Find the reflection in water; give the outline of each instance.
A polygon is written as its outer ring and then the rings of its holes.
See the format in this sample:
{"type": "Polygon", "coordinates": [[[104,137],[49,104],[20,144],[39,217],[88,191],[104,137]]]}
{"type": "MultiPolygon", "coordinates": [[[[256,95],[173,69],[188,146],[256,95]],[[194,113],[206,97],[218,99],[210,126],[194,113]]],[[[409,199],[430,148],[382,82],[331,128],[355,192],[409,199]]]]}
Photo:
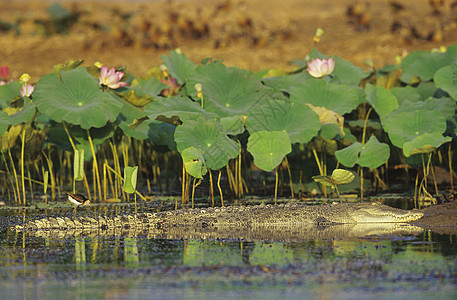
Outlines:
{"type": "Polygon", "coordinates": [[[260,298],[269,299],[286,298],[351,299],[372,297],[391,298],[429,296],[445,298],[456,298],[457,248],[451,236],[419,231],[413,227],[403,228],[394,235],[395,228],[343,227],[338,232],[349,233],[344,238],[332,236],[327,228],[320,228],[318,234],[308,231],[282,234],[280,238],[271,236],[271,232],[242,232],[232,233],[249,237],[242,240],[220,240],[208,234],[206,241],[198,233],[184,232],[189,236],[178,236],[176,232],[166,232],[162,238],[151,235],[105,235],[95,234],[75,236],[70,234],[40,234],[36,235],[4,231],[0,232],[0,272],[1,280],[0,299],[69,298],[91,299],[140,298],[160,297],[165,299],[178,298],[260,298]],[[191,238],[193,234],[200,238],[191,238]]]}

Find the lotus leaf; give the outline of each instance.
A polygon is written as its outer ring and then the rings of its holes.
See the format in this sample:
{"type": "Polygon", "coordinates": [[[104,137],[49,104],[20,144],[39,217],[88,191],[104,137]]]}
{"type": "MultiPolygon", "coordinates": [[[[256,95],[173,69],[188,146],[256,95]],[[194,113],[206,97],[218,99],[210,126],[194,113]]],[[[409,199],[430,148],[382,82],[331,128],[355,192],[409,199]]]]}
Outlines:
{"type": "Polygon", "coordinates": [[[186,81],[190,74],[197,66],[192,62],[183,54],[178,51],[174,50],[169,52],[168,56],[161,55],[160,57],[168,68],[168,72],[172,75],[172,77],[176,78],[179,83],[182,84],[186,81]]]}
{"type": "Polygon", "coordinates": [[[418,109],[413,111],[407,111],[403,112],[401,111],[392,113],[383,120],[383,125],[388,134],[391,141],[397,147],[402,148],[405,143],[411,141],[425,133],[439,132],[440,136],[446,129],[446,120],[439,111],[431,111],[423,109],[418,109]]]}
{"type": "Polygon", "coordinates": [[[259,80],[257,80],[252,72],[240,69],[235,67],[229,68],[219,63],[209,63],[211,64],[198,66],[195,71],[190,74],[188,82],[186,84],[188,94],[197,99],[197,92],[194,88],[195,84],[201,84],[203,95],[203,106],[206,111],[215,113],[220,117],[226,117],[245,114],[260,101],[263,93],[259,92],[263,87],[259,80]]]}
{"type": "Polygon", "coordinates": [[[201,117],[194,121],[189,120],[176,128],[174,136],[178,151],[181,153],[185,149],[193,146],[200,150],[203,154],[204,159],[208,168],[215,170],[219,169],[225,166],[230,159],[234,158],[239,154],[240,148],[239,144],[230,139],[223,130],[221,125],[214,119],[208,120],[203,117],[201,117]]]}
{"type": "Polygon", "coordinates": [[[378,86],[376,87],[370,84],[366,84],[365,91],[368,102],[375,110],[381,119],[385,118],[388,115],[393,111],[399,107],[397,99],[392,92],[382,87],[378,86]]]}
{"type": "Polygon", "coordinates": [[[457,101],[457,64],[452,65],[444,67],[438,70],[435,74],[433,79],[437,87],[442,89],[446,91],[453,99],[457,101]]]}
{"type": "Polygon", "coordinates": [[[84,178],[84,160],[85,156],[84,153],[84,149],[79,149],[81,150],[75,150],[74,153],[74,161],[73,165],[74,173],[73,171],[74,177],[74,181],[82,181],[84,178]]]}
{"type": "Polygon", "coordinates": [[[6,85],[0,86],[0,106],[2,109],[8,106],[15,97],[20,95],[19,91],[21,87],[21,84],[17,81],[13,81],[6,85]]]}
{"type": "Polygon", "coordinates": [[[403,82],[410,83],[414,77],[418,77],[423,81],[427,81],[432,79],[437,71],[443,67],[451,65],[457,62],[457,45],[453,45],[448,47],[446,53],[433,53],[426,51],[414,51],[404,58],[401,64],[403,68],[403,71],[400,78],[403,82]]]}
{"type": "Polygon", "coordinates": [[[360,104],[359,96],[357,90],[346,85],[342,85],[333,83],[329,83],[324,80],[314,78],[305,81],[298,85],[292,88],[290,98],[292,102],[305,104],[309,103],[315,106],[324,107],[341,115],[351,112],[354,109],[360,104]]]}
{"type": "Polygon", "coordinates": [[[254,158],[254,164],[261,169],[268,172],[272,170],[279,165],[286,155],[291,152],[291,143],[288,134],[284,131],[258,131],[251,134],[248,140],[247,149],[252,155],[254,158]]]}
{"type": "Polygon", "coordinates": [[[155,78],[152,77],[147,80],[139,80],[137,85],[128,87],[126,87],[126,91],[122,93],[123,97],[131,104],[138,107],[142,107],[149,103],[159,95],[162,90],[163,90],[169,87],[155,78]]]}
{"type": "Polygon", "coordinates": [[[245,131],[244,124],[243,119],[244,121],[244,117],[240,115],[234,115],[236,116],[221,118],[220,120],[223,130],[226,134],[235,135],[241,134],[245,131]]]}
{"type": "Polygon", "coordinates": [[[176,144],[174,138],[174,134],[176,127],[175,125],[154,120],[150,120],[145,122],[146,125],[147,123],[148,129],[147,135],[149,139],[150,139],[154,146],[167,146],[171,150],[176,150],[176,144]]]}
{"type": "MultiPolygon", "coordinates": [[[[389,90],[396,98],[397,101],[398,99],[398,104],[402,105],[405,101],[413,102],[417,102],[423,99],[417,88],[415,88],[411,86],[406,86],[404,87],[395,87],[389,90]]],[[[434,89],[436,90],[436,86],[434,89]]]]}
{"type": "Polygon", "coordinates": [[[425,153],[429,153],[433,151],[437,148],[444,143],[451,141],[453,139],[450,137],[444,137],[441,132],[435,131],[436,132],[426,133],[413,139],[412,141],[404,143],[403,147],[403,151],[406,157],[410,156],[414,154],[425,153]]]}
{"type": "Polygon", "coordinates": [[[198,103],[194,102],[187,98],[179,97],[173,97],[169,98],[159,98],[155,101],[150,103],[146,106],[143,113],[151,119],[155,119],[159,116],[163,116],[162,120],[173,123],[178,119],[184,122],[188,120],[196,120],[199,116],[203,116],[207,118],[216,118],[217,114],[209,113],[206,110],[202,109],[198,103]]]}
{"type": "Polygon", "coordinates": [[[357,142],[348,147],[341,150],[336,151],[335,154],[336,157],[340,163],[347,167],[353,167],[356,163],[363,167],[373,168],[377,168],[383,164],[389,159],[390,155],[390,149],[389,145],[379,142],[375,136],[371,136],[369,140],[366,144],[362,145],[361,143],[357,142]]]}
{"type": "Polygon", "coordinates": [[[200,179],[207,173],[207,169],[203,155],[201,151],[193,146],[184,149],[181,154],[185,168],[187,173],[196,178],[200,179]]]}
{"type": "Polygon", "coordinates": [[[10,125],[10,119],[7,113],[3,111],[0,111],[0,135],[3,135],[6,131],[7,130],[9,125],[10,125]]]}
{"type": "Polygon", "coordinates": [[[330,140],[334,138],[338,135],[341,135],[342,133],[340,126],[336,124],[334,124],[328,123],[330,124],[325,124],[321,126],[321,131],[320,129],[319,135],[325,140],[330,140]]]}
{"type": "Polygon", "coordinates": [[[33,99],[39,110],[41,112],[49,116],[54,120],[58,122],[65,121],[72,124],[79,125],[84,129],[88,129],[92,127],[98,128],[102,127],[109,121],[114,121],[117,117],[122,105],[108,93],[102,91],[96,79],[89,74],[85,68],[80,67],[73,70],[59,72],[59,76],[54,73],[43,76],[36,85],[33,95],[33,99]]]}
{"type": "Polygon", "coordinates": [[[17,111],[16,113],[12,114],[9,116],[11,125],[17,125],[21,123],[25,123],[30,121],[34,116],[36,112],[36,107],[34,103],[31,103],[30,99],[26,98],[23,98],[24,102],[24,104],[22,108],[18,110],[17,111]]]}
{"type": "Polygon", "coordinates": [[[265,98],[265,100],[259,103],[250,110],[246,122],[246,128],[251,134],[257,131],[285,131],[288,133],[291,143],[305,143],[312,139],[318,132],[321,126],[318,116],[306,105],[301,103],[292,103],[289,101],[270,99],[265,98]]]}
{"type": "Polygon", "coordinates": [[[343,136],[345,135],[344,130],[344,117],[339,114],[324,107],[318,107],[313,105],[309,103],[305,104],[309,107],[318,115],[321,125],[332,124],[333,124],[337,125],[340,129],[341,133],[343,136]]]}
{"type": "Polygon", "coordinates": [[[327,186],[332,186],[330,187],[334,188],[338,185],[342,184],[346,184],[352,182],[355,177],[353,173],[347,170],[341,169],[335,169],[332,173],[331,177],[327,176],[320,176],[320,175],[311,177],[315,180],[315,181],[327,186]]]}
{"type": "Polygon", "coordinates": [[[124,170],[124,181],[123,190],[127,193],[135,193],[136,189],[137,181],[138,165],[134,167],[125,167],[124,170]]]}
{"type": "Polygon", "coordinates": [[[263,82],[265,86],[273,88],[274,90],[281,91],[290,91],[292,87],[296,86],[297,85],[305,80],[309,79],[312,77],[306,72],[299,72],[299,73],[282,76],[271,77],[267,78],[263,78],[262,81],[263,82]]]}

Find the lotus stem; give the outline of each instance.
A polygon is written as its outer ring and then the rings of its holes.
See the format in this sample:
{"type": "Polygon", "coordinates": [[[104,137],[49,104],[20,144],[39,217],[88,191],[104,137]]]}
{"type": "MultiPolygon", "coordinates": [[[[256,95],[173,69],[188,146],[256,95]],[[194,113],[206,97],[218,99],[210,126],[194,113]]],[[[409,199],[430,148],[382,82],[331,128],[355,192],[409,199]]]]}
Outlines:
{"type": "Polygon", "coordinates": [[[208,169],[210,184],[210,194],[212,201],[212,206],[213,208],[215,204],[214,203],[214,189],[212,175],[211,169],[208,169]]]}
{"type": "Polygon", "coordinates": [[[25,207],[26,203],[25,182],[24,158],[25,140],[25,132],[26,130],[24,125],[21,136],[21,160],[20,158],[21,172],[22,177],[21,179],[23,198],[23,204],[25,207]]]}
{"type": "Polygon", "coordinates": [[[224,203],[223,196],[220,184],[221,174],[222,173],[220,169],[219,172],[217,184],[219,191],[221,199],[221,206],[224,207],[224,203]]]}
{"type": "Polygon", "coordinates": [[[55,193],[56,186],[55,179],[53,171],[53,166],[52,162],[43,150],[42,153],[44,156],[48,165],[49,175],[49,176],[51,180],[51,188],[52,200],[55,200],[56,196],[56,191],[55,193]]]}
{"type": "Polygon", "coordinates": [[[278,179],[279,181],[278,174],[278,167],[276,167],[275,170],[275,196],[274,201],[276,206],[277,202],[277,198],[278,186],[278,179]]]}
{"type": "Polygon", "coordinates": [[[363,167],[359,166],[360,168],[360,190],[361,188],[360,194],[361,202],[363,202],[363,194],[364,194],[363,190],[364,184],[363,185],[364,180],[363,167]]]}
{"type": "Polygon", "coordinates": [[[196,179],[198,178],[194,178],[193,182],[192,193],[192,208],[194,208],[194,197],[195,189],[199,184],[200,186],[201,180],[200,178],[199,180],[196,184],[196,179]]]}
{"type": "MultiPolygon", "coordinates": [[[[185,189],[186,179],[186,172],[184,163],[183,161],[182,170],[182,203],[184,203],[185,199],[185,195],[186,187],[185,189]]],[[[175,209],[176,211],[178,206],[178,201],[176,198],[175,209]]]]}
{"type": "Polygon", "coordinates": [[[452,149],[452,142],[449,143],[448,152],[448,156],[449,172],[450,180],[451,190],[451,194],[454,194],[453,178],[453,174],[452,159],[453,153],[451,147],[452,149]]]}
{"type": "MultiPolygon", "coordinates": [[[[11,176],[7,176],[7,177],[9,180],[10,181],[13,192],[14,197],[16,204],[18,201],[18,200],[15,187],[14,188],[14,184],[11,178],[9,177],[11,176]]],[[[6,158],[3,151],[2,150],[2,155],[4,162],[5,165],[7,170],[7,173],[10,174],[10,172],[7,161],[6,162],[6,158]]]]}
{"type": "Polygon", "coordinates": [[[87,135],[89,142],[93,158],[93,171],[95,176],[94,183],[94,200],[96,200],[95,194],[96,196],[97,187],[98,185],[98,190],[100,202],[102,199],[101,186],[100,179],[100,175],[99,173],[97,160],[95,150],[92,139],[90,135],[90,131],[88,129],[87,131],[87,135]]]}
{"type": "MultiPolygon", "coordinates": [[[[15,180],[17,194],[17,198],[16,202],[20,202],[20,189],[19,184],[18,177],[15,166],[14,161],[12,157],[11,151],[10,147],[8,147],[8,153],[10,160],[11,166],[15,180]]],[[[10,139],[10,131],[8,131],[8,145],[9,145],[10,139]]]]}

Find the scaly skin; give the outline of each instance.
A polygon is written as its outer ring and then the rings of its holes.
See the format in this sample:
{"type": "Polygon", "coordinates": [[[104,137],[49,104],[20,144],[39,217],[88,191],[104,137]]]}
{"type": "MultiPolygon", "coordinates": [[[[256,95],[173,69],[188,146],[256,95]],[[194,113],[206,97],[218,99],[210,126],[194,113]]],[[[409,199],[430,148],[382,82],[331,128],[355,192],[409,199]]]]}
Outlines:
{"type": "Polygon", "coordinates": [[[13,228],[17,231],[24,230],[36,230],[49,229],[56,230],[79,229],[94,229],[107,230],[112,228],[137,229],[163,229],[180,227],[187,228],[210,228],[214,227],[221,228],[272,228],[284,226],[290,227],[311,226],[324,226],[340,224],[381,223],[403,223],[415,221],[422,217],[423,213],[417,210],[401,210],[377,203],[359,203],[357,204],[339,204],[314,206],[304,205],[274,205],[192,209],[153,213],[145,213],[134,215],[126,215],[112,218],[102,217],[96,219],[83,217],[73,220],[66,218],[47,218],[27,223],[23,226],[19,225],[13,228]]]}

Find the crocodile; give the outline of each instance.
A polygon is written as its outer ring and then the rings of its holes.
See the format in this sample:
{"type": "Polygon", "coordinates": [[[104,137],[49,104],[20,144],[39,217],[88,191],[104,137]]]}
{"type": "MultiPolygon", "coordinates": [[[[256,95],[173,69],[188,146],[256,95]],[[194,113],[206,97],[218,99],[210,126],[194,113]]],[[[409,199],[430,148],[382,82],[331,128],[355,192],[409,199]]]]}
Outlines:
{"type": "Polygon", "coordinates": [[[78,235],[83,235],[99,233],[135,235],[142,234],[155,237],[176,238],[243,238],[248,237],[265,239],[279,232],[287,232],[287,236],[282,239],[287,240],[294,240],[302,238],[304,232],[317,231],[317,235],[330,231],[351,232],[358,232],[354,229],[368,228],[368,232],[374,228],[403,228],[399,223],[406,223],[420,219],[424,214],[418,210],[402,210],[373,202],[371,203],[351,203],[323,205],[288,204],[253,206],[234,206],[215,208],[186,209],[153,213],[142,213],[112,217],[102,216],[96,218],[82,217],[71,219],[67,217],[50,217],[25,223],[11,228],[16,231],[51,231],[63,235],[67,233],[78,235]]]}

